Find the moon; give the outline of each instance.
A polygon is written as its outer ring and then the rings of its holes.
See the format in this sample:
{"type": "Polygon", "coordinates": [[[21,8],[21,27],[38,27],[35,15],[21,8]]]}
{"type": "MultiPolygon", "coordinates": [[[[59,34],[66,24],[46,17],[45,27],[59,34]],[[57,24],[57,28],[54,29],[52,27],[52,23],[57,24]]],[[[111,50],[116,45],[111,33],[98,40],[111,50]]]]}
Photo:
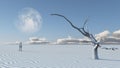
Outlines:
{"type": "Polygon", "coordinates": [[[22,32],[31,33],[39,31],[41,27],[42,23],[42,16],[41,15],[36,9],[32,8],[24,8],[19,12],[18,17],[18,21],[17,26],[22,32]]]}

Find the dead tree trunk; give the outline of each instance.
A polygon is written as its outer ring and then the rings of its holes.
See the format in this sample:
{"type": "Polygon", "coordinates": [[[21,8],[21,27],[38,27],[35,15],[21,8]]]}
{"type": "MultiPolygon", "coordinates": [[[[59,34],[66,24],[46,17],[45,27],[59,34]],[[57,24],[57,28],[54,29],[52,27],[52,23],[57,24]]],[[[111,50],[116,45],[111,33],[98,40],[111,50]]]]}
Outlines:
{"type": "Polygon", "coordinates": [[[97,44],[95,45],[93,51],[94,49],[94,54],[93,58],[95,59],[99,59],[98,54],[98,50],[99,44],[97,44]]]}
{"type": "Polygon", "coordinates": [[[77,30],[83,35],[91,40],[91,41],[94,45],[94,50],[93,48],[94,54],[94,59],[99,59],[98,54],[98,47],[100,46],[98,42],[93,35],[86,31],[85,28],[84,28],[87,21],[87,19],[86,19],[82,28],[79,28],[72,24],[73,23],[64,16],[59,14],[52,14],[50,15],[54,15],[62,17],[75,29],[77,30]]]}

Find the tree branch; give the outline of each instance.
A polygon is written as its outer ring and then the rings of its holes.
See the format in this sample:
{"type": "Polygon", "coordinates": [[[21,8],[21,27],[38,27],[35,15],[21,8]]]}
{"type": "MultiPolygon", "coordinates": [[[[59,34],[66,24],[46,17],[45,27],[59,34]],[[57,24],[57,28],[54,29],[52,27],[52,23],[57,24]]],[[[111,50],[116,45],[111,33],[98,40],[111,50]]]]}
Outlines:
{"type": "Polygon", "coordinates": [[[80,29],[82,28],[79,28],[72,24],[72,22],[64,16],[59,14],[52,14],[50,15],[54,15],[62,17],[67,21],[68,21],[68,22],[72,27],[76,29],[84,35],[84,34],[80,29]]]}
{"type": "Polygon", "coordinates": [[[85,36],[89,38],[90,40],[91,38],[91,41],[94,45],[99,44],[93,35],[91,34],[85,30],[85,26],[88,20],[87,18],[84,23],[82,28],[79,28],[72,24],[72,22],[64,16],[59,14],[52,14],[50,15],[54,15],[62,17],[74,28],[76,29],[85,36]]]}

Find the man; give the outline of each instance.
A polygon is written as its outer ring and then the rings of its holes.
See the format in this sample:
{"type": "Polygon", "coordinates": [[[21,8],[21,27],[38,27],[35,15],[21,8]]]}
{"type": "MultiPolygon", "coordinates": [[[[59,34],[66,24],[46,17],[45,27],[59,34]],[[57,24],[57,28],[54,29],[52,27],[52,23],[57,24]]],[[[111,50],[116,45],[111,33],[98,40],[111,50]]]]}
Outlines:
{"type": "Polygon", "coordinates": [[[20,42],[19,45],[19,51],[22,51],[22,42],[20,42]]]}

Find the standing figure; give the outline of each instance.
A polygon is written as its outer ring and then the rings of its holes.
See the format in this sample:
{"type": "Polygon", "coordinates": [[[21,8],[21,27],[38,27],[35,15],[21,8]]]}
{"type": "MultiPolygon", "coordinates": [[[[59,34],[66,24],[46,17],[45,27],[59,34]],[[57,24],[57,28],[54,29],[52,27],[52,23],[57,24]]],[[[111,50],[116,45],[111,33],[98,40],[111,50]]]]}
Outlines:
{"type": "Polygon", "coordinates": [[[20,42],[19,45],[19,51],[22,51],[22,42],[20,42]]]}

